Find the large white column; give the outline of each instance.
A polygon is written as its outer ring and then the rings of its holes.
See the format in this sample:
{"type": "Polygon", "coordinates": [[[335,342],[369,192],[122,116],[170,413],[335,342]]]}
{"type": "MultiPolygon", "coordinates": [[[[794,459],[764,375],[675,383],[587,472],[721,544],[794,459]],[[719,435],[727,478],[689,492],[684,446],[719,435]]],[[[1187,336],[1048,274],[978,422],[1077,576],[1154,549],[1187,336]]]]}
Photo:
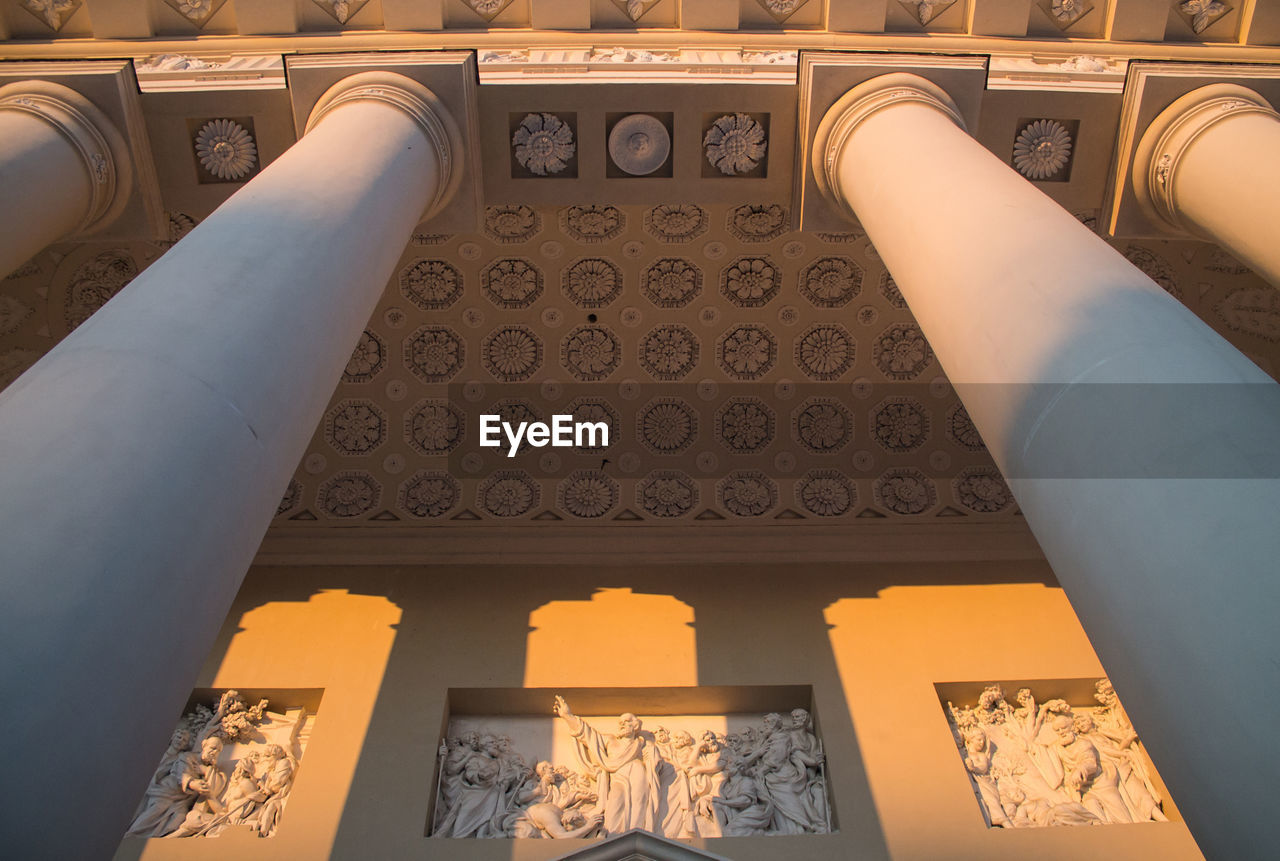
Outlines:
{"type": "Polygon", "coordinates": [[[425,214],[442,206],[454,187],[461,142],[454,124],[427,88],[397,74],[364,73],[340,82],[320,100],[306,135],[0,395],[0,726],[4,726],[4,780],[0,782],[0,824],[5,853],[14,858],[103,858],[119,842],[285,487],[413,228],[425,214]]]}
{"type": "Polygon", "coordinates": [[[90,232],[111,222],[127,201],[133,169],[122,138],[109,119],[87,99],[63,85],[30,80],[0,87],[0,276],[6,275],[51,243],[77,233],[90,232]]]}
{"type": "Polygon", "coordinates": [[[1213,84],[1184,95],[1159,114],[1144,134],[1134,155],[1133,182],[1140,203],[1158,221],[1222,245],[1272,283],[1280,287],[1280,116],[1264,98],[1249,88],[1228,84],[1213,84]]]}
{"type": "MultiPolygon", "coordinates": [[[[829,199],[862,221],[996,460],[1200,845],[1213,858],[1255,858],[1271,848],[1269,826],[1280,753],[1271,716],[1280,712],[1280,585],[1276,435],[1280,428],[1280,386],[1069,214],[967,135],[953,103],[939,87],[911,74],[877,77],[849,92],[826,114],[815,142],[813,166],[829,199]]],[[[1026,629],[1028,649],[1052,651],[1027,619],[990,620],[1026,629]]]]}

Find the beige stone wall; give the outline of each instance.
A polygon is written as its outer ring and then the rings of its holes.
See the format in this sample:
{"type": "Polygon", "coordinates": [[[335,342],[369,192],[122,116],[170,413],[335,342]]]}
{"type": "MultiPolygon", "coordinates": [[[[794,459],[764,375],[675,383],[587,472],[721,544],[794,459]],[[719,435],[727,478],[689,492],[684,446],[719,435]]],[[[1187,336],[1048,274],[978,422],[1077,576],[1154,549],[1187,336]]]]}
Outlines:
{"type": "Polygon", "coordinates": [[[1098,677],[1103,670],[1047,566],[1027,563],[567,569],[540,567],[255,569],[251,573],[195,686],[322,687],[325,691],[316,726],[277,837],[264,841],[232,833],[210,840],[127,841],[117,858],[165,859],[302,858],[550,859],[571,849],[565,842],[436,840],[424,836],[448,688],[812,684],[817,721],[825,743],[839,834],[707,841],[708,850],[734,859],[959,858],[1194,858],[1200,855],[1181,821],[1115,826],[1009,831],[985,828],[933,685],[941,682],[1098,677]]]}

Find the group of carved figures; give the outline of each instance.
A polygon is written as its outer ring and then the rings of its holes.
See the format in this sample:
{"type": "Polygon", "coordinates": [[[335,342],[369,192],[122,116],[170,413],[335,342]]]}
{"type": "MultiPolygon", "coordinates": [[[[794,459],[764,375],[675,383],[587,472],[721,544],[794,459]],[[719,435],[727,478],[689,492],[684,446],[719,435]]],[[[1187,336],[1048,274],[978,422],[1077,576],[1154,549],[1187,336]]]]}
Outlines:
{"type": "Polygon", "coordinates": [[[725,734],[706,730],[697,740],[689,731],[645,730],[635,714],[621,715],[617,734],[602,733],[575,715],[561,697],[556,697],[554,712],[565,723],[574,741],[579,769],[540,760],[531,766],[506,737],[468,732],[442,743],[435,836],[463,838],[563,838],[616,835],[636,828],[674,838],[824,833],[830,829],[823,754],[806,709],[794,709],[787,718],[768,713],[760,726],[725,734]]]}
{"type": "Polygon", "coordinates": [[[1152,778],[1132,726],[1108,679],[1096,682],[1097,709],[1074,709],[1063,699],[1052,699],[1039,705],[1030,689],[1022,688],[1015,693],[1016,707],[1007,702],[1000,685],[986,686],[974,707],[957,708],[948,702],[955,738],[979,801],[990,825],[1004,828],[1168,821],[1161,808],[1161,796],[1152,778]]]}
{"type": "Polygon", "coordinates": [[[160,762],[127,835],[146,837],[172,837],[215,836],[230,825],[241,825],[263,837],[273,836],[299,764],[293,751],[283,745],[271,743],[249,746],[248,751],[232,764],[219,763],[226,745],[250,741],[267,712],[267,699],[251,707],[236,690],[224,692],[215,708],[200,706],[183,718],[160,762]]]}

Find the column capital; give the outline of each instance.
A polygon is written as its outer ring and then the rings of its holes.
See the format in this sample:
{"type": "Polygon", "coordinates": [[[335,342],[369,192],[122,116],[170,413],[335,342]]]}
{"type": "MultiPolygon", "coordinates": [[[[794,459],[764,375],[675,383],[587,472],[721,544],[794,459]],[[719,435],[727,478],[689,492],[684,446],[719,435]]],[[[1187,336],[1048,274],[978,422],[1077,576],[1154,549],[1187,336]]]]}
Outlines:
{"type": "Polygon", "coordinates": [[[369,71],[348,76],[332,86],[322,95],[311,111],[303,133],[309,133],[321,120],[344,105],[360,101],[373,101],[388,105],[402,111],[418,124],[435,152],[441,175],[435,194],[427,204],[422,215],[423,220],[438,212],[457,190],[462,178],[460,163],[464,144],[459,128],[448,110],[434,93],[424,85],[403,75],[391,72],[369,71]]]}
{"type": "Polygon", "coordinates": [[[938,111],[962,130],[968,132],[958,107],[945,90],[936,84],[920,76],[908,73],[893,73],[875,77],[849,90],[827,110],[814,135],[812,153],[814,178],[821,192],[831,205],[853,217],[847,205],[838,193],[834,172],[844,146],[857,127],[874,114],[891,107],[906,104],[921,104],[938,111]]]}
{"type": "Polygon", "coordinates": [[[109,118],[89,100],[71,88],[47,81],[30,80],[0,86],[0,109],[24,113],[38,118],[54,127],[74,148],[82,160],[90,189],[90,204],[72,233],[79,234],[88,233],[105,226],[115,219],[127,204],[132,184],[132,161],[123,137],[109,118]]]}
{"type": "Polygon", "coordinates": [[[1135,152],[1132,182],[1138,202],[1148,214],[1179,230],[1198,235],[1182,218],[1176,195],[1179,163],[1191,144],[1217,124],[1243,114],[1261,114],[1280,120],[1280,116],[1268,101],[1254,90],[1239,85],[1222,83],[1205,86],[1179,97],[1155,118],[1144,133],[1135,152]]]}

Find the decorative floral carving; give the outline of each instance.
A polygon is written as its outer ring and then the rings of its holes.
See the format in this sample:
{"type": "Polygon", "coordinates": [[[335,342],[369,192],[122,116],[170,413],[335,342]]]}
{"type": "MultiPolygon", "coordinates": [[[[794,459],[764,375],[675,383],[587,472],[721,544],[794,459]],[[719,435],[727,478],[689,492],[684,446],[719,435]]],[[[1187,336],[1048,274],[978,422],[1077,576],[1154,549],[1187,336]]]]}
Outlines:
{"type": "Polygon", "coordinates": [[[585,519],[600,518],[615,508],[619,500],[620,492],[618,483],[601,470],[595,469],[576,470],[560,482],[557,489],[557,501],[560,508],[573,516],[585,519]]]}
{"type": "Polygon", "coordinates": [[[873,343],[873,362],[887,378],[898,380],[909,380],[918,377],[933,361],[933,352],[917,325],[910,323],[896,323],[887,328],[873,343]]]}
{"type": "Polygon", "coordinates": [[[464,437],[466,423],[464,413],[444,399],[425,399],[420,401],[406,414],[404,428],[405,439],[414,450],[426,456],[443,456],[454,450],[464,437]]]}
{"type": "MultiPolygon", "coordinates": [[[[83,3],[83,0],[23,0],[21,7],[55,31],[59,31],[65,23],[83,3]]],[[[208,5],[209,0],[203,0],[204,4],[208,5]]]]}
{"type": "MultiPolygon", "coordinates": [[[[500,400],[494,403],[488,412],[498,415],[500,421],[514,427],[522,423],[543,422],[543,414],[527,400],[520,398],[509,398],[500,400]]],[[[516,451],[517,455],[526,453],[532,449],[526,437],[520,444],[516,451]]]]}
{"type": "Polygon", "coordinates": [[[882,274],[878,288],[880,293],[891,306],[900,310],[907,310],[908,306],[906,301],[891,274],[887,271],[882,274]]]}
{"type": "Polygon", "coordinates": [[[562,172],[576,153],[576,145],[571,127],[554,114],[544,113],[529,113],[521,122],[513,135],[512,142],[514,156],[520,165],[536,175],[543,176],[562,172]]]}
{"type": "Polygon", "coordinates": [[[1236,331],[1257,336],[1271,342],[1280,341],[1280,293],[1271,287],[1236,289],[1214,305],[1214,311],[1227,326],[1236,331]]]}
{"type": "Polygon", "coordinates": [[[811,513],[823,517],[836,517],[849,513],[857,499],[856,486],[853,481],[837,470],[827,469],[816,469],[808,472],[796,485],[796,497],[801,506],[811,513]]]}
{"type": "Polygon", "coordinates": [[[721,278],[721,291],[731,303],[738,307],[757,307],[764,306],[776,296],[781,286],[781,272],[768,257],[743,257],[737,259],[723,270],[721,278]]]}
{"type": "Polygon", "coordinates": [[[793,419],[793,437],[806,449],[817,454],[835,453],[849,443],[853,436],[852,416],[847,408],[834,398],[817,397],[806,400],[795,413],[793,419]]]}
{"type": "Polygon", "coordinates": [[[796,364],[805,375],[812,379],[826,381],[837,379],[851,367],[854,360],[855,350],[854,339],[844,327],[834,324],[820,324],[809,327],[796,341],[794,357],[796,364]]]}
{"type": "Polygon", "coordinates": [[[729,473],[717,483],[716,490],[720,505],[726,510],[739,517],[756,517],[764,515],[778,504],[778,489],[776,483],[762,472],[751,470],[738,470],[729,473]]]}
{"type": "Polygon", "coordinates": [[[716,412],[714,428],[715,435],[723,445],[735,454],[756,454],[767,448],[773,441],[775,430],[775,414],[761,399],[754,397],[735,397],[730,399],[716,412]]]}
{"type": "Polygon", "coordinates": [[[1188,22],[1194,33],[1200,34],[1215,22],[1232,10],[1232,6],[1221,0],[1182,0],[1178,4],[1178,10],[1188,22]]]}
{"type": "Polygon", "coordinates": [[[539,485],[523,470],[499,470],[480,483],[477,493],[477,505],[492,516],[505,518],[518,517],[527,513],[540,502],[541,495],[539,485]]]}
{"type": "Polygon", "coordinates": [[[332,518],[354,518],[366,514],[379,505],[382,493],[382,486],[370,473],[362,471],[344,471],[336,474],[321,484],[318,494],[317,503],[321,511],[332,518]]]}
{"type": "Polygon", "coordinates": [[[275,516],[278,517],[288,513],[297,508],[301,504],[302,484],[295,479],[290,479],[289,483],[276,511],[275,516]]]}
{"type": "Polygon", "coordinates": [[[700,351],[698,339],[688,328],[677,324],[669,324],[656,327],[645,336],[640,345],[639,360],[642,367],[657,380],[672,381],[681,379],[689,374],[697,364],[700,351]]]}
{"type": "Polygon", "coordinates": [[[674,258],[663,258],[656,261],[644,270],[642,278],[641,291],[650,302],[661,308],[681,308],[686,306],[702,292],[702,272],[698,266],[682,259],[674,258]]]}
{"type": "Polygon", "coordinates": [[[32,314],[32,310],[29,306],[12,296],[8,295],[0,295],[0,334],[7,334],[14,331],[32,314]]]}
{"type": "Polygon", "coordinates": [[[661,242],[676,244],[685,244],[705,233],[709,225],[709,219],[706,210],[694,204],[671,204],[656,206],[646,212],[643,221],[644,229],[661,242]]]}
{"type": "Polygon", "coordinates": [[[934,507],[937,502],[937,492],[933,482],[917,469],[909,468],[896,468],[885,471],[874,483],[874,494],[876,503],[889,511],[904,515],[913,515],[922,513],[934,507]]]}
{"type": "Polygon", "coordinates": [[[1094,8],[1093,3],[1088,0],[1039,0],[1039,4],[1053,23],[1061,29],[1066,30],[1094,8]]]}
{"type": "Polygon", "coordinates": [[[543,358],[543,345],[537,335],[528,327],[517,325],[510,325],[495,329],[486,336],[482,345],[481,360],[485,369],[497,379],[503,382],[517,382],[527,380],[540,368],[543,358]]]}
{"type": "Polygon", "coordinates": [[[805,4],[809,0],[759,0],[760,4],[780,23],[784,21],[805,4]]]}
{"type": "Polygon", "coordinates": [[[324,429],[325,440],[339,453],[350,456],[368,455],[386,440],[387,420],[385,413],[372,401],[362,400],[347,400],[339,403],[326,414],[324,429]]]}
{"type": "Polygon", "coordinates": [[[799,275],[799,291],[814,307],[827,308],[842,308],[861,292],[863,269],[848,257],[821,257],[804,268],[799,275]]]}
{"type": "MultiPolygon", "coordinates": [[[[621,420],[619,414],[603,397],[587,396],[574,399],[568,405],[565,411],[572,415],[575,423],[606,423],[609,429],[610,448],[619,441],[621,430],[621,420]]],[[[574,451],[580,453],[598,453],[607,450],[607,446],[575,446],[574,451]]]]}
{"type": "Polygon", "coordinates": [[[499,307],[514,309],[527,308],[540,297],[543,291],[543,283],[541,271],[533,264],[525,260],[513,258],[495,260],[481,272],[482,289],[489,300],[499,307]]]}
{"type": "Polygon", "coordinates": [[[444,310],[455,303],[463,294],[463,279],[458,270],[452,265],[442,260],[431,260],[421,259],[402,269],[399,280],[400,289],[405,298],[424,311],[444,310]]]}
{"type": "Polygon", "coordinates": [[[718,118],[707,132],[703,141],[708,161],[724,174],[730,176],[754,170],[765,155],[767,144],[765,130],[759,122],[747,114],[740,112],[718,118]]]}
{"type": "Polygon", "coordinates": [[[918,400],[908,397],[894,397],[881,402],[873,411],[871,417],[871,433],[879,445],[888,451],[898,453],[910,452],[920,447],[927,440],[930,430],[930,421],[926,409],[918,400]]]}
{"type": "Polygon", "coordinates": [[[254,171],[258,160],[257,147],[250,132],[238,123],[229,119],[214,119],[204,124],[195,136],[195,151],[204,169],[222,181],[237,181],[254,171]]]}
{"type": "Polygon", "coordinates": [[[657,4],[658,0],[613,0],[614,4],[628,16],[633,22],[637,21],[655,5],[657,4]]]}
{"type": "Polygon", "coordinates": [[[1038,119],[1022,128],[1016,138],[1013,151],[1013,165],[1022,174],[1032,180],[1044,180],[1052,178],[1061,173],[1069,162],[1072,148],[1071,135],[1061,123],[1050,119],[1038,119]]]}
{"type": "Polygon", "coordinates": [[[484,231],[491,239],[504,244],[522,243],[530,240],[542,230],[542,216],[528,205],[504,205],[502,206],[489,206],[485,208],[484,231]]]}
{"type": "Polygon", "coordinates": [[[465,360],[465,344],[462,338],[449,327],[429,325],[418,329],[404,342],[403,357],[406,367],[423,382],[430,383],[448,382],[460,371],[465,360]]]}
{"type": "Polygon", "coordinates": [[[461,484],[447,472],[436,470],[419,470],[400,485],[397,502],[400,509],[415,517],[422,518],[439,518],[449,513],[458,503],[461,497],[461,484]]]}
{"type": "Polygon", "coordinates": [[[514,0],[463,0],[463,2],[477,14],[487,21],[491,21],[514,0]]]}
{"type": "Polygon", "coordinates": [[[196,222],[189,216],[180,212],[166,212],[169,228],[169,241],[175,243],[180,240],[194,228],[196,222]]]}
{"type": "Polygon", "coordinates": [[[563,272],[562,290],[566,297],[576,305],[583,308],[597,308],[606,306],[612,302],[621,294],[623,287],[623,277],[621,269],[609,260],[602,258],[589,258],[576,261],[563,272]]]}
{"type": "Polygon", "coordinates": [[[1182,296],[1174,272],[1168,261],[1149,250],[1136,245],[1130,245],[1124,250],[1124,255],[1128,260],[1167,292],[1175,297],[1182,296]]]}
{"type": "Polygon", "coordinates": [[[600,243],[616,237],[625,229],[626,221],[625,214],[617,207],[606,205],[587,205],[583,206],[570,206],[560,212],[560,224],[562,231],[577,241],[585,243],[600,243]]]}
{"type": "Polygon", "coordinates": [[[617,336],[607,328],[596,326],[581,326],[570,331],[562,341],[561,350],[562,365],[577,379],[585,383],[605,379],[617,369],[621,362],[621,344],[617,336]]]}
{"type": "Polygon", "coordinates": [[[113,249],[97,255],[77,268],[72,277],[66,302],[66,319],[69,330],[76,328],[101,307],[135,277],[139,270],[132,256],[124,249],[113,249]]]}
{"type": "Polygon", "coordinates": [[[955,0],[900,0],[901,5],[917,19],[922,26],[928,25],[939,14],[954,4],[955,0]]]}
{"type": "Polygon", "coordinates": [[[640,442],[651,451],[658,454],[677,454],[688,448],[698,436],[698,420],[696,410],[681,398],[658,398],[646,404],[637,417],[638,437],[640,442]]]}
{"type": "Polygon", "coordinates": [[[777,359],[777,341],[768,329],[758,324],[745,324],[726,331],[717,341],[716,358],[723,372],[734,380],[748,381],[759,379],[773,369],[777,359]]]}
{"type": "Polygon", "coordinates": [[[343,372],[342,377],[343,382],[352,383],[362,383],[371,381],[386,365],[386,353],[385,344],[374,332],[366,330],[361,335],[356,347],[343,372]]]}
{"type": "Polygon", "coordinates": [[[676,470],[654,470],[637,485],[637,504],[647,513],[660,518],[676,518],[686,515],[698,504],[699,498],[697,483],[686,473],[676,470]]]}
{"type": "Polygon", "coordinates": [[[985,445],[982,440],[966,409],[962,403],[958,403],[947,412],[945,428],[948,438],[961,447],[971,451],[978,451],[985,450],[985,445]]]}
{"type": "Polygon", "coordinates": [[[367,4],[368,0],[312,0],[340,24],[346,24],[352,16],[367,4]]]}
{"type": "Polygon", "coordinates": [[[1005,481],[996,468],[991,465],[964,468],[952,484],[955,499],[966,508],[979,513],[996,513],[1006,509],[1013,503],[1013,497],[1005,481]]]}
{"type": "Polygon", "coordinates": [[[785,232],[788,227],[788,216],[786,208],[780,205],[743,205],[730,210],[726,225],[727,231],[743,242],[765,242],[773,239],[785,232]]]}

